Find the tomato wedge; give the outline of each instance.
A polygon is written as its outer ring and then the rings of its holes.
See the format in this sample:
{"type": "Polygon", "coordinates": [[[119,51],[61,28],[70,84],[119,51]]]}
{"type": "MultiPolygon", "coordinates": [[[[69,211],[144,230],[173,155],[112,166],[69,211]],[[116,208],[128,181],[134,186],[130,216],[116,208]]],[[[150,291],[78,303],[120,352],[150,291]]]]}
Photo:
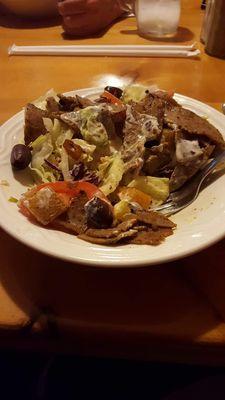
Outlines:
{"type": "Polygon", "coordinates": [[[77,181],[73,182],[67,181],[56,181],[58,182],[54,182],[44,183],[39,185],[27,192],[28,196],[29,197],[34,195],[35,193],[43,188],[49,187],[57,193],[61,193],[66,194],[70,197],[75,197],[80,191],[84,191],[87,195],[89,199],[98,193],[100,196],[104,196],[104,195],[97,186],[94,185],[88,182],[82,181],[77,181]]]}
{"type": "Polygon", "coordinates": [[[36,193],[43,188],[49,187],[57,193],[63,198],[64,203],[67,203],[69,208],[72,199],[77,196],[81,191],[85,192],[89,200],[95,196],[100,198],[104,200],[111,205],[110,201],[107,198],[101,190],[96,186],[88,182],[82,181],[71,182],[67,181],[60,181],[56,182],[52,182],[46,183],[41,184],[30,190],[25,194],[23,199],[21,199],[18,205],[21,211],[24,215],[28,216],[30,215],[29,211],[26,206],[25,201],[31,197],[36,193]]]}
{"type": "Polygon", "coordinates": [[[105,98],[108,102],[116,105],[124,106],[124,103],[119,99],[115,96],[109,92],[108,91],[104,91],[101,96],[101,97],[105,98]]]}

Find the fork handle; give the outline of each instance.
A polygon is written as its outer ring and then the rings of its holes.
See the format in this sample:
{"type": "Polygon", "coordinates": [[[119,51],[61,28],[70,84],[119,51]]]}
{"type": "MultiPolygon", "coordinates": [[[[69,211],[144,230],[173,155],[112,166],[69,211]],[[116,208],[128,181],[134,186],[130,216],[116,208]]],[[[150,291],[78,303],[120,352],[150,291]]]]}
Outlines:
{"type": "Polygon", "coordinates": [[[204,178],[208,176],[208,174],[214,170],[217,165],[223,161],[225,161],[225,151],[224,151],[220,154],[209,163],[201,170],[201,174],[204,178]]]}

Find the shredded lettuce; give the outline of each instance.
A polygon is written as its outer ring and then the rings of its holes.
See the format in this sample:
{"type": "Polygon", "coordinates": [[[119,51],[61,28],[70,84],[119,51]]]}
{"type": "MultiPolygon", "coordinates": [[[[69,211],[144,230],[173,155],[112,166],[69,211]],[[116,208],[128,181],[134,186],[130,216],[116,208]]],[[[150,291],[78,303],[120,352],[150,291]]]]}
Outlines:
{"type": "Polygon", "coordinates": [[[72,130],[67,128],[62,122],[55,118],[53,122],[50,118],[43,118],[43,121],[48,132],[50,133],[51,137],[52,145],[53,143],[54,150],[59,150],[59,148],[61,148],[63,144],[66,139],[72,139],[73,135],[73,134],[72,130]]]}
{"type": "Polygon", "coordinates": [[[96,148],[96,146],[88,143],[85,140],[81,139],[72,139],[73,142],[81,147],[84,153],[83,154],[81,159],[85,162],[91,162],[93,159],[93,154],[96,148]]]}
{"type": "Polygon", "coordinates": [[[30,168],[33,178],[35,182],[39,183],[40,181],[44,183],[53,182],[57,181],[57,179],[54,174],[54,173],[46,169],[42,166],[38,167],[40,168],[36,168],[30,167],[30,168]]]}
{"type": "MultiPolygon", "coordinates": [[[[79,127],[83,139],[73,139],[73,131],[64,123],[57,119],[42,118],[47,131],[46,135],[41,135],[29,145],[32,150],[32,159],[30,167],[32,173],[36,181],[49,182],[53,182],[61,178],[60,172],[50,167],[44,160],[47,160],[58,166],[62,173],[64,180],[72,180],[70,171],[73,166],[74,161],[67,153],[63,146],[66,139],[72,140],[82,148],[83,152],[80,160],[84,163],[93,163],[96,158],[94,154],[95,150],[105,155],[103,151],[109,144],[109,140],[107,132],[99,117],[102,111],[102,105],[93,105],[72,113],[67,113],[69,119],[69,114],[73,114],[72,117],[79,127]]],[[[106,157],[104,163],[100,167],[99,174],[101,169],[102,172],[103,189],[108,193],[113,192],[116,188],[122,177],[124,170],[124,165],[122,159],[116,152],[112,157],[106,157]]],[[[32,103],[39,108],[45,110],[47,103],[47,98],[52,97],[58,102],[59,98],[54,90],[50,90],[32,103]]]]}
{"type": "Polygon", "coordinates": [[[67,181],[71,181],[72,179],[72,177],[70,173],[69,160],[69,158],[65,149],[62,146],[61,153],[61,160],[59,164],[59,166],[62,172],[64,180],[67,181]]]}
{"type": "Polygon", "coordinates": [[[32,156],[31,167],[37,169],[38,169],[44,164],[45,160],[46,159],[52,154],[53,148],[53,147],[50,134],[45,134],[47,135],[42,135],[42,138],[38,138],[39,140],[32,143],[32,148],[33,148],[32,152],[32,156]]]}
{"type": "Polygon", "coordinates": [[[53,122],[51,118],[43,117],[42,119],[44,124],[47,131],[47,132],[51,132],[53,127],[53,122]]]}
{"type": "Polygon", "coordinates": [[[56,119],[52,122],[49,118],[44,118],[44,123],[48,131],[48,133],[44,135],[40,135],[37,139],[30,144],[32,151],[32,159],[30,168],[34,177],[35,181],[50,182],[54,182],[60,178],[60,174],[58,171],[52,170],[49,167],[45,162],[45,159],[54,159],[58,158],[60,160],[59,167],[62,171],[63,176],[65,180],[71,180],[71,176],[69,172],[69,158],[66,152],[63,147],[63,144],[66,139],[72,139],[73,133],[69,128],[68,130],[63,123],[56,119]]]}
{"type": "Polygon", "coordinates": [[[98,146],[105,146],[108,142],[108,135],[106,130],[103,124],[99,121],[98,120],[99,113],[101,112],[101,108],[98,106],[89,106],[77,112],[78,116],[78,120],[80,121],[79,126],[80,124],[80,130],[84,140],[91,144],[98,146]]]}
{"type": "Polygon", "coordinates": [[[61,161],[59,163],[59,168],[61,169],[63,176],[64,180],[68,181],[73,179],[72,178],[70,172],[69,157],[66,151],[63,147],[63,144],[66,139],[72,140],[73,134],[72,130],[65,128],[63,124],[58,120],[55,119],[51,133],[52,140],[55,152],[59,157],[61,161]]]}
{"type": "Polygon", "coordinates": [[[157,90],[157,86],[156,85],[152,85],[148,87],[142,85],[134,84],[135,85],[130,85],[124,88],[123,92],[122,101],[127,104],[128,103],[131,101],[139,102],[140,101],[146,96],[146,91],[155,92],[153,91],[157,90]]]}
{"type": "Polygon", "coordinates": [[[148,88],[144,86],[140,85],[131,85],[124,88],[122,99],[124,103],[128,103],[131,101],[139,102],[141,100],[146,96],[146,91],[148,88]]]}
{"type": "Polygon", "coordinates": [[[34,149],[41,147],[44,142],[45,142],[46,138],[46,136],[45,135],[41,135],[37,137],[34,141],[29,144],[29,148],[30,146],[33,150],[34,149]]]}
{"type": "Polygon", "coordinates": [[[9,202],[14,203],[18,203],[18,199],[12,196],[10,196],[8,200],[9,202]]]}
{"type": "Polygon", "coordinates": [[[103,192],[106,195],[110,195],[109,194],[114,192],[119,184],[121,180],[124,173],[125,168],[124,163],[119,153],[116,153],[111,156],[107,156],[102,158],[101,161],[102,161],[100,165],[99,166],[99,176],[102,181],[100,188],[103,192]]]}
{"type": "Polygon", "coordinates": [[[62,146],[65,140],[68,139],[72,139],[73,135],[73,133],[71,129],[69,129],[62,124],[59,120],[55,119],[54,122],[51,134],[54,149],[59,150],[62,146]]]}

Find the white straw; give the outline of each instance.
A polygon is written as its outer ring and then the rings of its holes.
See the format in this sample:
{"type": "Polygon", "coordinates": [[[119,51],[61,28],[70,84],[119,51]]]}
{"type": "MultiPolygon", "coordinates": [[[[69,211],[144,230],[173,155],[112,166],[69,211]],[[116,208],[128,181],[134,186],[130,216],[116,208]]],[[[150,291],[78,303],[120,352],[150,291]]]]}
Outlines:
{"type": "Polygon", "coordinates": [[[200,50],[195,50],[195,44],[187,46],[177,45],[65,45],[35,46],[18,46],[14,44],[8,49],[8,55],[62,55],[85,56],[124,56],[167,57],[194,57],[200,54],[200,50]]]}

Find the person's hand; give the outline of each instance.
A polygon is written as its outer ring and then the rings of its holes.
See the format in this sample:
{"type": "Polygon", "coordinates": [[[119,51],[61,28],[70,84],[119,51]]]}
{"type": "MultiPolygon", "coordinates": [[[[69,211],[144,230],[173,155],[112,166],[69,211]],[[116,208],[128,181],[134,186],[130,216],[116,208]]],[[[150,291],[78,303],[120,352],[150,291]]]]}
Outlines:
{"type": "Polygon", "coordinates": [[[117,18],[121,16],[124,13],[121,9],[117,0],[63,0],[58,3],[59,12],[63,18],[63,27],[66,33],[71,34],[69,35],[86,36],[95,33],[106,27],[111,23],[117,18]]]}

